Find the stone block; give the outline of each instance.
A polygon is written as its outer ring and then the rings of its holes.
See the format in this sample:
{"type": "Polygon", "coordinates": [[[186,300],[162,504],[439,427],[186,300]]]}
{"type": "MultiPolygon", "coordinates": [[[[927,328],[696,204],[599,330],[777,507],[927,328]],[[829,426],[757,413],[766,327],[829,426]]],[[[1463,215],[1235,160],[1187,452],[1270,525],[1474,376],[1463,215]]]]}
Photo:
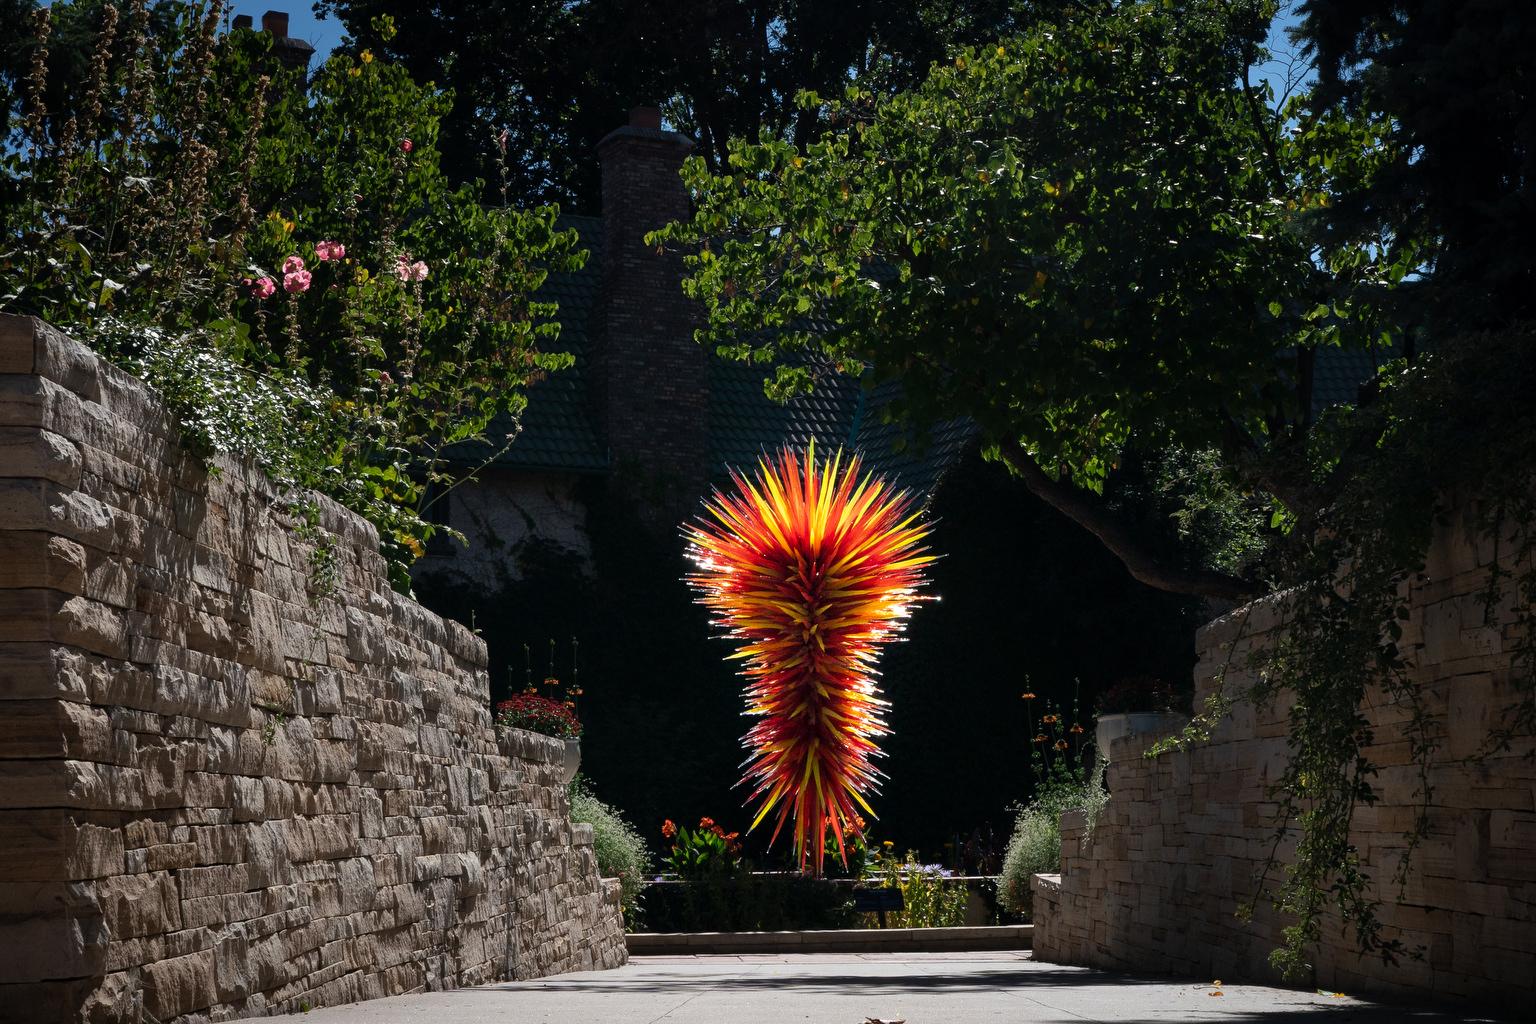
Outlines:
{"type": "Polygon", "coordinates": [[[51,481],[66,488],[76,488],[81,484],[81,450],[66,438],[47,430],[25,427],[12,427],[0,426],[0,477],[32,478],[51,481]]]}
{"type": "Polygon", "coordinates": [[[160,934],[181,929],[180,899],[175,878],[169,870],[154,873],[120,875],[98,881],[95,892],[107,927],[114,940],[160,934]]]}
{"type": "Polygon", "coordinates": [[[142,975],[145,1009],[157,1019],[166,1020],[210,1007],[215,999],[214,949],[203,951],[144,965],[142,975]]]}
{"type": "Polygon", "coordinates": [[[86,977],[100,973],[105,962],[108,935],[95,894],[95,882],[71,882],[0,887],[0,948],[8,951],[0,960],[0,984],[86,977]]]}
{"type": "Polygon", "coordinates": [[[42,701],[14,701],[6,704],[6,714],[0,717],[0,758],[64,758],[114,760],[112,731],[107,714],[102,709],[70,702],[46,700],[42,701]]]}
{"type": "Polygon", "coordinates": [[[77,813],[55,808],[0,811],[0,877],[9,883],[90,879],[113,875],[124,871],[124,847],[122,831],[91,822],[77,813]]]}
{"type": "Polygon", "coordinates": [[[76,541],[41,531],[0,529],[0,589],[36,588],[57,590],[68,594],[79,595],[86,593],[86,549],[76,541]]]}

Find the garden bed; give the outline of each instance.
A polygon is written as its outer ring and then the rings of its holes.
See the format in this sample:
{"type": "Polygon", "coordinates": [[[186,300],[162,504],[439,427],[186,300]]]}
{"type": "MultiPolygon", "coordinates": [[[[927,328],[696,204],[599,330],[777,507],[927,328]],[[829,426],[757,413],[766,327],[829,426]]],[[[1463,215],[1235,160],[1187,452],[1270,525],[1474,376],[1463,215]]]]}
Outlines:
{"type": "Polygon", "coordinates": [[[662,933],[629,933],[625,938],[631,956],[778,953],[958,952],[971,951],[1023,950],[1032,949],[1033,925],[1005,925],[999,926],[920,928],[870,928],[796,931],[662,933]]]}
{"type": "MultiPolygon", "coordinates": [[[[854,887],[874,888],[880,885],[875,879],[811,878],[790,872],[753,872],[692,879],[661,878],[648,884],[640,895],[640,920],[645,933],[682,934],[854,932],[875,929],[876,915],[855,911],[853,902],[854,887]]],[[[965,888],[962,907],[930,922],[923,917],[921,909],[907,919],[893,914],[888,931],[933,931],[948,928],[1004,925],[1017,922],[1006,920],[996,903],[996,878],[989,876],[948,876],[934,883],[947,889],[965,888]]]]}

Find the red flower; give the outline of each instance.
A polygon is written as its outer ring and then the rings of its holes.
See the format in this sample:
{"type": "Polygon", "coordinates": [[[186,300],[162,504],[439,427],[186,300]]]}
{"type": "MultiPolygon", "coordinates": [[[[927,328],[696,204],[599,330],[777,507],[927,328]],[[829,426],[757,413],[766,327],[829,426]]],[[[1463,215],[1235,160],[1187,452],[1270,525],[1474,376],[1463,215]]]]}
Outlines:
{"type": "Polygon", "coordinates": [[[661,828],[661,832],[664,837],[669,839],[675,837],[678,828],[672,820],[668,819],[663,822],[661,828]]]}
{"type": "Polygon", "coordinates": [[[399,143],[399,147],[402,152],[407,154],[411,153],[414,147],[412,141],[408,138],[402,138],[399,143]]]}

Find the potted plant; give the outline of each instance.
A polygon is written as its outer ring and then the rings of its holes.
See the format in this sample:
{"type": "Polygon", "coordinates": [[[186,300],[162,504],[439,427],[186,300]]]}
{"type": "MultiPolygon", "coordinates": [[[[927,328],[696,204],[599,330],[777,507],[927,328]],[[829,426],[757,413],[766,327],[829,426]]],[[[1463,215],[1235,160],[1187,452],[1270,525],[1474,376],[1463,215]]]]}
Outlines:
{"type": "Polygon", "coordinates": [[[580,737],[582,726],[575,713],[573,701],[556,699],[531,692],[523,692],[499,703],[496,709],[496,723],[499,727],[522,729],[561,739],[565,745],[563,783],[567,784],[575,778],[581,764],[580,737]]]}
{"type": "Polygon", "coordinates": [[[1178,696],[1169,684],[1150,676],[1132,676],[1120,680],[1101,694],[1096,702],[1097,716],[1095,731],[1095,744],[1101,756],[1107,758],[1112,741],[1126,736],[1151,733],[1163,734],[1183,726],[1189,719],[1180,709],[1178,696]]]}

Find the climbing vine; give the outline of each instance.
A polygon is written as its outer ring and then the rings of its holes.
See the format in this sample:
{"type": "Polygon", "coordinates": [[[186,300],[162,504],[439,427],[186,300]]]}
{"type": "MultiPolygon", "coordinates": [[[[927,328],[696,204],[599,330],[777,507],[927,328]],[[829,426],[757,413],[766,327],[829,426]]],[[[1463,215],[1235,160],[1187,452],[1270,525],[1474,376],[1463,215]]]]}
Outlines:
{"type": "Polygon", "coordinates": [[[1329,504],[1279,548],[1277,601],[1283,627],[1256,644],[1247,664],[1257,681],[1244,692],[1230,693],[1221,670],[1215,694],[1181,737],[1155,746],[1148,756],[1201,741],[1239,699],[1270,707],[1283,698],[1289,705],[1288,763],[1269,789],[1277,805],[1275,840],[1260,890],[1280,874],[1268,896],[1293,918],[1271,960],[1289,978],[1305,976],[1330,903],[1354,935],[1358,950],[1393,962],[1422,954],[1385,930],[1378,913],[1387,885],[1405,886],[1414,856],[1428,829],[1435,764],[1444,763],[1441,723],[1429,708],[1403,639],[1413,587],[1423,579],[1426,554],[1436,529],[1453,525],[1451,515],[1471,505],[1471,539],[1493,542],[1495,555],[1481,600],[1488,625],[1498,624],[1499,608],[1513,609],[1512,695],[1474,761],[1509,749],[1516,740],[1536,734],[1536,447],[1536,410],[1521,397],[1536,379],[1536,348],[1529,328],[1457,338],[1413,365],[1401,364],[1380,376],[1380,398],[1321,426],[1314,453],[1326,453],[1326,475],[1344,481],[1329,504]],[[1370,751],[1378,735],[1365,712],[1378,688],[1382,700],[1406,711],[1394,737],[1407,742],[1417,782],[1413,797],[1417,808],[1391,880],[1375,878],[1350,837],[1356,811],[1380,798],[1370,751]],[[1361,464],[1344,468],[1334,461],[1338,451],[1354,452],[1361,464]],[[1277,851],[1294,837],[1296,850],[1282,868],[1277,851]]]}

